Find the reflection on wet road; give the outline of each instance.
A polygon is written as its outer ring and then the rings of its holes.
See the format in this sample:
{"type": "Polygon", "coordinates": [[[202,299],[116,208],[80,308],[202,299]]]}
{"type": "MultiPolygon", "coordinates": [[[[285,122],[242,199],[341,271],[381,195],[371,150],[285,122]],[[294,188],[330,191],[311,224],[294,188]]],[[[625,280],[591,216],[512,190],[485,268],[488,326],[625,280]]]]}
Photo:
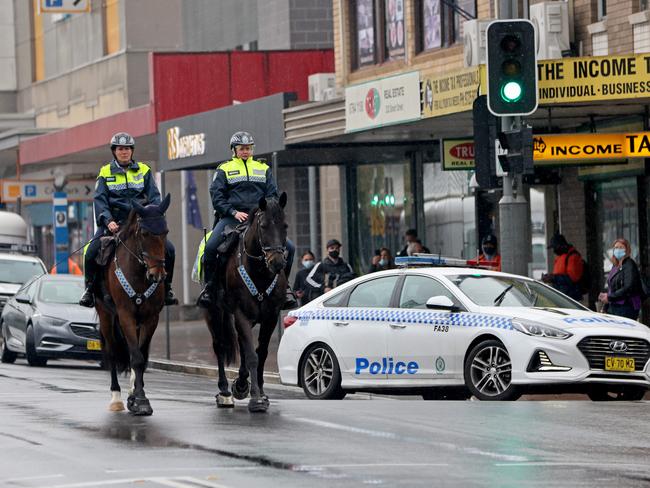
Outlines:
{"type": "Polygon", "coordinates": [[[14,365],[0,365],[0,440],[0,486],[28,488],[145,487],[168,486],[178,488],[254,486],[357,486],[366,484],[392,486],[639,486],[650,481],[650,421],[649,403],[599,404],[584,401],[491,403],[469,402],[432,402],[356,397],[343,401],[319,402],[304,400],[301,391],[268,384],[272,403],[268,414],[250,415],[243,401],[232,410],[218,410],[214,402],[215,379],[149,371],[145,377],[145,387],[154,409],[153,417],[133,417],[126,413],[108,413],[109,375],[95,367],[70,368],[57,361],[55,367],[29,368],[21,359],[14,365]]]}

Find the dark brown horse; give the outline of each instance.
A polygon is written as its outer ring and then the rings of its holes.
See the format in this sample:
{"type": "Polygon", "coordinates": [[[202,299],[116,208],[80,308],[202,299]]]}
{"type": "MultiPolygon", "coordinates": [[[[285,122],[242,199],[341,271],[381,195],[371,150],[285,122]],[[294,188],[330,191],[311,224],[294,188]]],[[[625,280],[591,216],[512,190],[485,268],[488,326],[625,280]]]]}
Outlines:
{"type": "Polygon", "coordinates": [[[284,270],[286,263],[285,257],[287,233],[284,210],[287,200],[287,194],[283,192],[278,201],[261,198],[258,207],[249,214],[248,227],[240,237],[238,245],[228,258],[221,284],[225,288],[224,299],[206,312],[206,320],[213,339],[213,346],[217,359],[219,372],[217,405],[221,408],[234,406],[224,367],[236,358],[238,341],[240,360],[239,376],[233,384],[233,392],[236,399],[246,398],[250,390],[251,398],[247,408],[252,412],[265,412],[269,406],[269,401],[263,390],[263,374],[270,339],[275,328],[286,295],[287,281],[284,270]],[[254,345],[253,326],[260,324],[257,350],[254,345]]]}
{"type": "Polygon", "coordinates": [[[158,324],[159,314],[164,305],[165,253],[165,243],[168,230],[164,214],[170,204],[170,194],[158,205],[148,205],[144,207],[135,202],[128,219],[117,235],[115,253],[101,280],[101,290],[96,299],[96,308],[100,322],[100,328],[106,366],[110,369],[112,398],[109,408],[112,412],[124,410],[117,373],[131,369],[131,386],[126,406],[133,415],[151,415],[153,411],[145,395],[143,377],[148,359],[150,342],[158,324]]]}

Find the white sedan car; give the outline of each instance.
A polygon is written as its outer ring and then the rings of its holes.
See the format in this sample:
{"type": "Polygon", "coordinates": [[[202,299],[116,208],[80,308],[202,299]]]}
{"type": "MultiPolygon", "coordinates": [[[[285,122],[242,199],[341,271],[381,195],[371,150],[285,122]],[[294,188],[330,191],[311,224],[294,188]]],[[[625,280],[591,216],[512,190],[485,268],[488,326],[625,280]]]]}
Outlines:
{"type": "Polygon", "coordinates": [[[301,386],[308,397],[314,399],[339,399],[353,391],[378,391],[420,394],[426,399],[465,399],[472,395],[481,400],[515,400],[524,392],[585,392],[594,400],[640,400],[650,386],[650,329],[638,322],[620,317],[596,313],[540,282],[517,275],[467,268],[438,267],[434,268],[405,268],[374,273],[346,283],[287,315],[278,354],[279,371],[284,384],[301,386]]]}

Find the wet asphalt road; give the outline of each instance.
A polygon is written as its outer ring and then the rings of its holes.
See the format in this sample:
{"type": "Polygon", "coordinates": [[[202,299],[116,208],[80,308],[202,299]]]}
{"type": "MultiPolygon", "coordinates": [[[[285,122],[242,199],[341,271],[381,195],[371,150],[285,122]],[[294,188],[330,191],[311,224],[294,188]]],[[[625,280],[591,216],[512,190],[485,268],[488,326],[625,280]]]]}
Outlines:
{"type": "Polygon", "coordinates": [[[156,487],[195,488],[275,486],[281,487],[352,486],[492,486],[507,487],[606,486],[625,487],[650,486],[650,402],[597,404],[583,401],[564,401],[496,403],[401,400],[356,395],[343,401],[325,402],[308,401],[295,389],[268,385],[272,403],[268,414],[249,414],[243,401],[233,410],[217,410],[214,404],[214,379],[151,371],[144,378],[155,415],[146,418],[107,412],[109,375],[90,364],[56,361],[46,368],[29,368],[20,358],[15,365],[0,364],[0,486],[9,488],[156,487]]]}

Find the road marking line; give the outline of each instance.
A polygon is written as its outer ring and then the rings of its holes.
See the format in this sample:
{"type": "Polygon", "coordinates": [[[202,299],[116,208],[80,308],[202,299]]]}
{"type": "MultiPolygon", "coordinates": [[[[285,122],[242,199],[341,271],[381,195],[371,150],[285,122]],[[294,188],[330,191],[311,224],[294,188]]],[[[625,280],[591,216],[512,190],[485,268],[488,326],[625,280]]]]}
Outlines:
{"type": "Polygon", "coordinates": [[[542,461],[538,462],[530,462],[508,463],[494,463],[495,466],[513,467],[528,466],[553,466],[598,467],[640,467],[646,470],[650,469],[650,468],[647,464],[629,463],[606,463],[598,462],[600,463],[586,462],[547,462],[542,461]]]}
{"type": "Polygon", "coordinates": [[[328,468],[369,468],[367,467],[376,468],[387,467],[391,468],[398,467],[446,467],[450,465],[449,463],[360,463],[356,464],[334,464],[312,465],[301,465],[292,471],[310,471],[328,468]]]}
{"type": "MultiPolygon", "coordinates": [[[[312,424],[321,427],[344,431],[369,435],[369,436],[390,439],[410,440],[422,443],[422,440],[417,438],[410,438],[407,436],[399,436],[393,433],[366,429],[323,421],[306,418],[296,417],[292,420],[312,424]]],[[[475,448],[459,446],[451,443],[439,442],[435,442],[436,445],[452,450],[459,450],[471,454],[475,454],[487,457],[498,458],[505,461],[520,462],[527,462],[528,458],[521,456],[485,451],[475,448]]]]}
{"type": "Polygon", "coordinates": [[[11,482],[30,481],[42,479],[56,478],[60,478],[66,476],[63,474],[54,474],[52,475],[46,475],[27,477],[14,478],[10,478],[0,479],[0,484],[8,483],[11,482]]]}
{"type": "Polygon", "coordinates": [[[145,482],[150,482],[173,488],[197,488],[197,486],[209,488],[228,488],[227,486],[191,477],[166,478],[160,477],[138,477],[134,478],[129,478],[75,483],[58,485],[46,485],[39,488],[93,488],[103,486],[107,486],[125,484],[141,484],[145,482]]]}

